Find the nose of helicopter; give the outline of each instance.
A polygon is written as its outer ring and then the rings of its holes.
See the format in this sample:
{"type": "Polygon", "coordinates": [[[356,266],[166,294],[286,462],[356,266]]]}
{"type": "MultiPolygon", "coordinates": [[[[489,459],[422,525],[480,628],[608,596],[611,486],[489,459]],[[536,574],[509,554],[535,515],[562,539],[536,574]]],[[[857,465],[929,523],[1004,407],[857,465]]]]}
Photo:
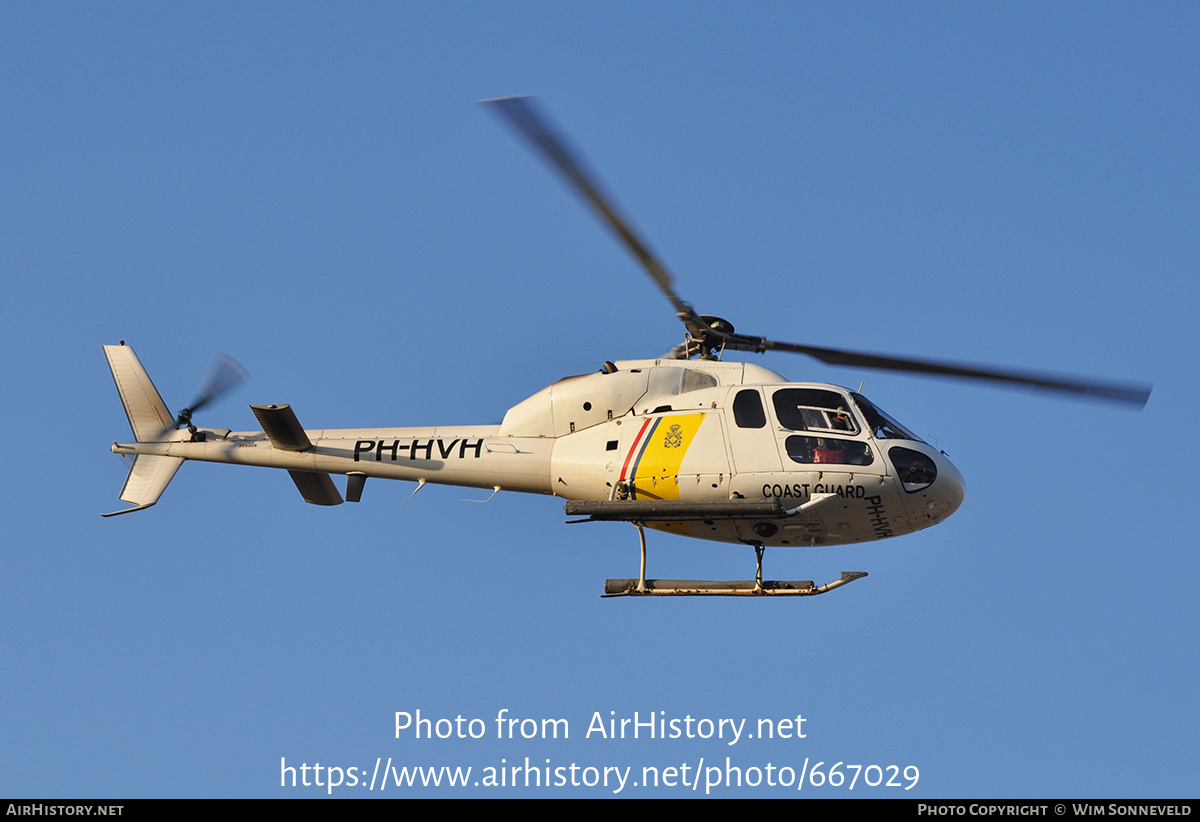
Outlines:
{"type": "Polygon", "coordinates": [[[943,453],[938,452],[935,457],[938,469],[937,477],[931,489],[933,493],[931,503],[937,510],[936,515],[940,518],[948,517],[960,507],[965,497],[965,481],[963,475],[943,453]]]}

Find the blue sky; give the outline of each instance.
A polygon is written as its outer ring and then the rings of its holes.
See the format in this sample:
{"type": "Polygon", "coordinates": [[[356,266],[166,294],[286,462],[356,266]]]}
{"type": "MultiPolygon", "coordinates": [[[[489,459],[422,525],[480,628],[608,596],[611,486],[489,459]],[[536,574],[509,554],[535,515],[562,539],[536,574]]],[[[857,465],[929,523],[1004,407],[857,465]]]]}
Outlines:
{"type": "MultiPolygon", "coordinates": [[[[737,766],[917,766],[916,787],[803,788],[811,796],[1195,796],[1197,764],[1195,496],[1187,480],[1200,455],[1193,435],[1175,430],[1197,407],[1199,13],[1190,4],[663,4],[54,5],[19,3],[0,7],[0,252],[8,472],[4,472],[0,794],[38,796],[309,796],[328,789],[280,787],[281,762],[370,771],[378,759],[398,765],[605,767],[737,766]],[[290,403],[308,428],[498,422],[506,409],[560,377],[667,350],[682,334],[667,302],[558,179],[475,100],[535,93],[580,146],[698,309],[775,339],[1155,383],[1143,413],[1018,391],[833,368],[783,354],[754,359],[790,378],[850,385],[948,453],[967,478],[967,500],[956,516],[928,532],[851,548],[767,552],[767,577],[826,580],[859,569],[870,577],[816,600],[600,600],[602,579],[636,574],[637,534],[625,524],[565,525],[559,499],[466,492],[429,486],[402,508],[411,484],[372,482],[359,506],[307,507],[282,472],[187,463],[154,510],[109,521],[126,468],[106,447],[130,435],[99,346],[127,339],[174,410],[186,404],[216,350],[241,360],[254,380],[200,420],[204,425],[254,429],[249,403],[290,403]],[[585,739],[592,716],[631,716],[805,720],[803,740],[585,739]],[[485,739],[396,739],[396,711],[486,721],[485,739]],[[494,717],[566,718],[568,740],[496,740],[494,717]]],[[[728,579],[753,573],[751,549],[650,535],[650,576],[728,579]]],[[[523,788],[335,790],[334,795],[610,795],[612,787],[523,788]]],[[[794,795],[765,785],[711,791],[722,796],[794,795]]],[[[689,789],[628,787],[623,796],[683,796],[689,789]]]]}

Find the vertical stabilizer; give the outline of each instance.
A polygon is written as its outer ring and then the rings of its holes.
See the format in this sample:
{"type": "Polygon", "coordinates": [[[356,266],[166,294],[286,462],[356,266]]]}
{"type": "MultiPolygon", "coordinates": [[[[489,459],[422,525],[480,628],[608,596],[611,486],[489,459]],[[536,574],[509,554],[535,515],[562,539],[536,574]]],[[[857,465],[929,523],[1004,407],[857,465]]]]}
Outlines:
{"type": "Polygon", "coordinates": [[[135,440],[141,442],[163,440],[165,432],[175,428],[174,420],[145,370],[131,348],[122,344],[102,346],[129,421],[135,440]]]}
{"type": "Polygon", "coordinates": [[[185,459],[176,457],[143,454],[136,456],[120,495],[121,500],[132,503],[135,507],[100,515],[108,517],[153,507],[185,459]]]}
{"type": "MultiPolygon", "coordinates": [[[[132,349],[122,344],[102,346],[136,441],[140,442],[165,440],[167,433],[175,430],[175,421],[132,349]]],[[[136,506],[101,516],[110,516],[145,509],[155,504],[183,462],[183,458],[148,454],[136,455],[119,498],[136,506]]]]}

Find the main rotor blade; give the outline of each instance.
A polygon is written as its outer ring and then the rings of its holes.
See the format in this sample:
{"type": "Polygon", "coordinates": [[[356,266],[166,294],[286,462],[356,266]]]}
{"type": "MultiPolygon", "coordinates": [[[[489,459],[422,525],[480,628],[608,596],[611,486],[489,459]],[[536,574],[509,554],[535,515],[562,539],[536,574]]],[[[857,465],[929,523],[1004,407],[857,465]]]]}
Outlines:
{"type": "Polygon", "coordinates": [[[759,339],[743,346],[738,340],[727,347],[760,351],[772,350],[805,354],[828,364],[958,377],[1028,386],[1144,407],[1151,392],[1151,386],[1076,380],[1053,375],[975,367],[971,365],[902,358],[759,339]]]}
{"type": "Polygon", "coordinates": [[[677,349],[676,356],[709,355],[724,349],[764,352],[770,350],[806,354],[829,364],[948,376],[1022,385],[1129,404],[1144,407],[1150,393],[1150,386],[1083,381],[1044,374],[980,368],[969,365],[910,359],[773,341],[734,332],[732,326],[716,318],[702,318],[675,291],[673,278],[603,191],[597,179],[588,173],[582,160],[564,135],[554,131],[531,97],[515,96],[481,101],[504,115],[569,181],[638,260],[673,306],[689,332],[689,341],[677,349]]]}
{"type": "Polygon", "coordinates": [[[492,109],[504,115],[512,125],[528,139],[573,185],[636,258],[672,304],[689,329],[703,326],[691,305],[684,301],[674,289],[672,276],[636,233],[628,220],[617,210],[610,197],[603,193],[598,181],[587,173],[583,162],[562,133],[555,133],[550,127],[548,118],[537,109],[532,97],[524,96],[511,96],[481,101],[492,109]]]}

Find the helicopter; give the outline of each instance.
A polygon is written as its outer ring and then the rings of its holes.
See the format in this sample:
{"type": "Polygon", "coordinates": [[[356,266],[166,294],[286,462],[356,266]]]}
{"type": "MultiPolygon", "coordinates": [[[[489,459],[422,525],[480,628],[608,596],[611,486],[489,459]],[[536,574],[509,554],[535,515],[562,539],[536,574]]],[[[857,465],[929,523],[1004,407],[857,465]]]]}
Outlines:
{"type": "Polygon", "coordinates": [[[580,159],[580,155],[529,96],[483,100],[557,170],[633,256],[674,309],[686,332],[683,342],[656,359],[606,361],[597,371],[561,379],[508,410],[500,425],[305,430],[289,404],[251,405],[262,431],[198,428],[192,415],[246,378],[244,370],[230,358],[219,358],[192,403],[173,417],[131,347],[121,344],[102,346],[136,441],[110,446],[114,453],[134,457],[119,499],[132,505],[107,517],[154,507],[184,460],[195,460],[286,469],[305,502],[322,506],[361,501],[367,478],[410,480],[420,489],[429,483],[561,496],[571,522],[618,521],[632,523],[638,530],[641,556],[639,578],[605,580],[604,596],[809,596],[822,594],[866,576],[866,572],[845,572],[829,584],[762,579],[765,548],[839,546],[901,536],[941,523],[963,504],[964,477],[943,452],[918,437],[860,393],[825,383],[795,383],[758,364],[723,360],[726,351],[798,353],[831,364],[989,381],[1144,407],[1151,386],[1085,380],[788,343],[741,333],[726,319],[699,313],[677,293],[674,279],[580,159]],[[755,548],[756,579],[728,581],[646,579],[646,528],[755,548]],[[332,480],[334,474],[346,476],[344,497],[332,480]]]}

